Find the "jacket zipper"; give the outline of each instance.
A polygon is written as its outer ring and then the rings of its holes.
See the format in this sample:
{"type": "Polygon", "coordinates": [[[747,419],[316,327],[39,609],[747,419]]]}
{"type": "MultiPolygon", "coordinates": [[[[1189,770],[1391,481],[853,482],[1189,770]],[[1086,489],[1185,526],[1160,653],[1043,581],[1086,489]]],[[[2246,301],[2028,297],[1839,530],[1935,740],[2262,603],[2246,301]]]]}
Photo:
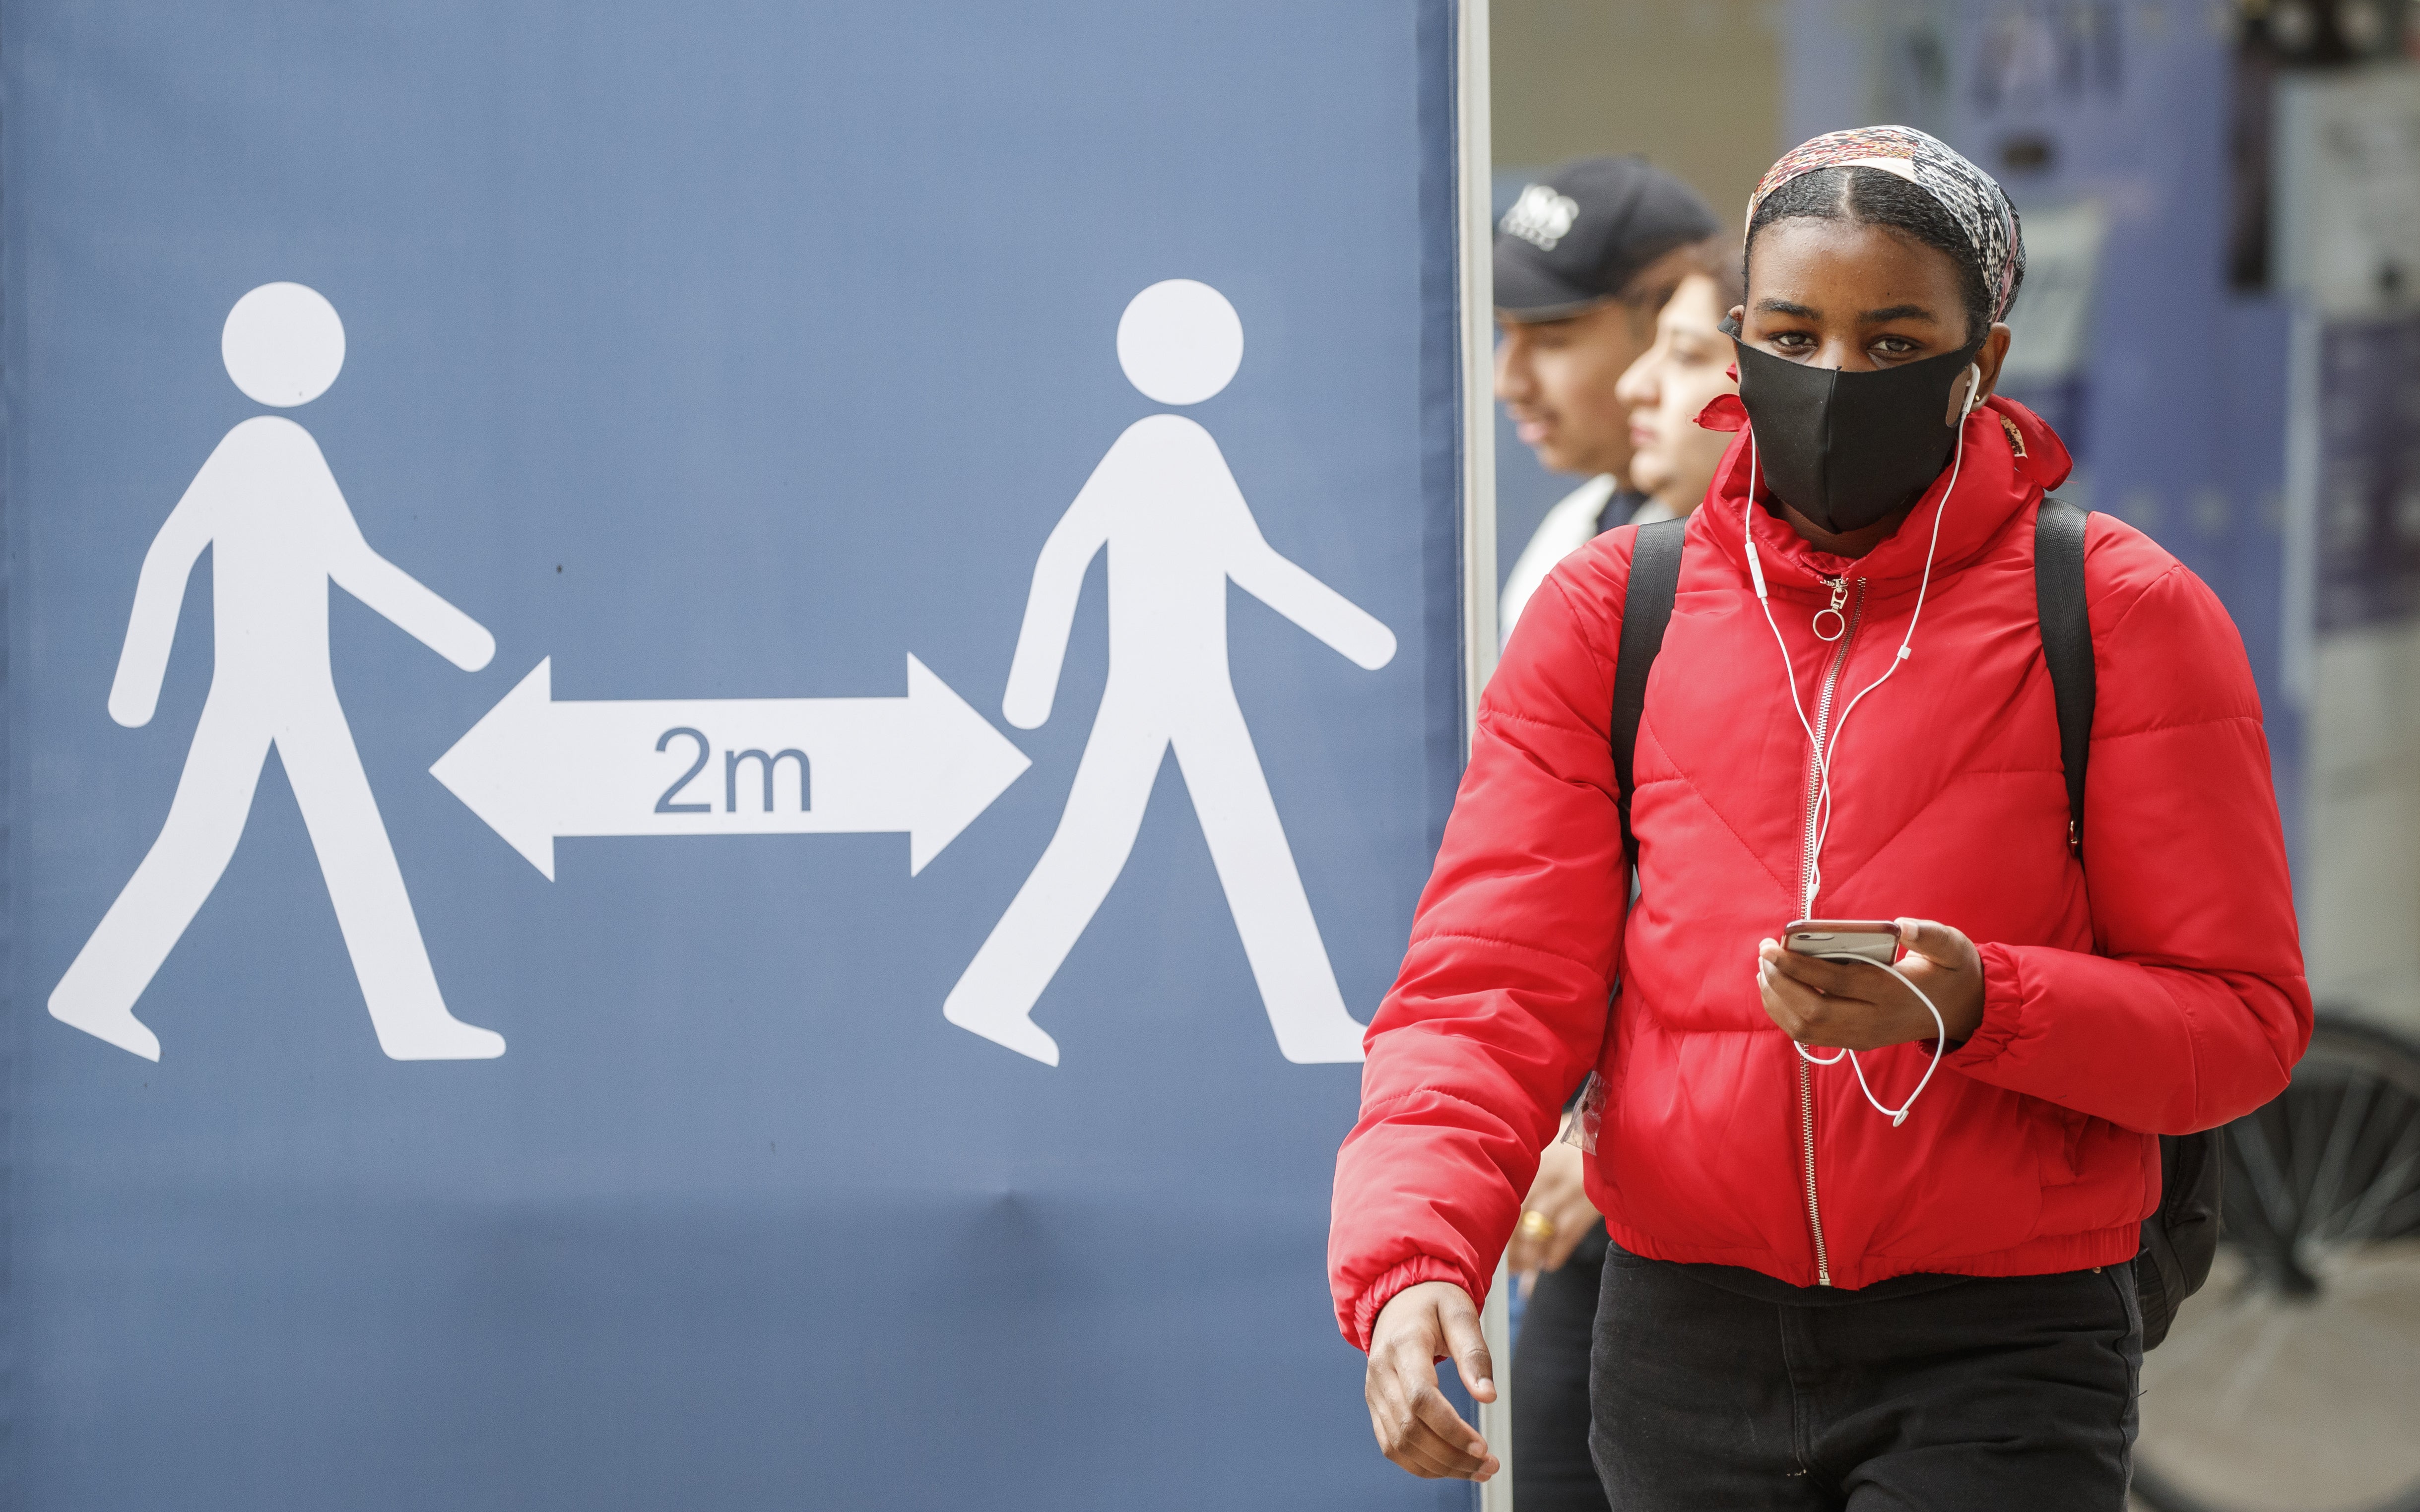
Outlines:
{"type": "MultiPolygon", "coordinates": [[[[1844,625],[1822,685],[1813,730],[1814,748],[1810,750],[1802,856],[1801,917],[1813,917],[1819,824],[1823,785],[1823,743],[1826,737],[1838,685],[1861,621],[1865,579],[1854,579],[1853,602],[1850,580],[1842,577],[1824,579],[1831,592],[1831,603],[1825,612],[1840,616],[1847,602],[1844,625]]],[[[1817,1187],[1815,1129],[1810,1065],[1801,1057],[1797,1064],[1797,1087],[1804,1189],[1820,1287],[1832,1286],[1817,1187]]]]}

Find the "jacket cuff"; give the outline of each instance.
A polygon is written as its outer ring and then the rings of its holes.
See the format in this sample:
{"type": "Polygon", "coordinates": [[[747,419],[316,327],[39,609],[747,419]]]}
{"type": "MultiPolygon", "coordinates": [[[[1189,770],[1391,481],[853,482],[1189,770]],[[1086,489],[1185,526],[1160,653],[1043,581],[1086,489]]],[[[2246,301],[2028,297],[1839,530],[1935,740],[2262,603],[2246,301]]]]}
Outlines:
{"type": "Polygon", "coordinates": [[[1364,1289],[1354,1307],[1352,1343],[1366,1353],[1371,1346],[1371,1338],[1377,1315],[1396,1295],[1412,1286],[1432,1281],[1447,1281],[1461,1287],[1473,1297],[1474,1304],[1484,1306],[1485,1287],[1474,1289],[1457,1266],[1425,1255],[1415,1255],[1387,1271],[1364,1289]]]}
{"type": "Polygon", "coordinates": [[[1945,1058],[1954,1069],[1981,1066],[1999,1057],[2018,1034],[2023,1010],[2023,996],[2014,948],[1994,941],[1978,947],[1984,979],[1984,1007],[1982,1018],[1972,1037],[1945,1058]]]}

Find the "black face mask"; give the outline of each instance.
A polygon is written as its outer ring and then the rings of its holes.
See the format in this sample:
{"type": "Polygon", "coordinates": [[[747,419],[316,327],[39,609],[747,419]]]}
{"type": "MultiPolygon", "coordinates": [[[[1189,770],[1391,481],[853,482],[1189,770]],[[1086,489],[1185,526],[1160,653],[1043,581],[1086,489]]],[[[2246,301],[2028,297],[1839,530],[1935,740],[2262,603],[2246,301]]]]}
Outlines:
{"type": "Polygon", "coordinates": [[[1761,475],[1777,497],[1828,532],[1847,533],[1875,523],[1917,499],[1947,465],[1959,431],[1945,422],[1953,387],[1981,346],[1869,373],[1810,366],[1773,355],[1739,340],[1736,324],[1725,322],[1738,353],[1739,397],[1750,417],[1761,475]]]}

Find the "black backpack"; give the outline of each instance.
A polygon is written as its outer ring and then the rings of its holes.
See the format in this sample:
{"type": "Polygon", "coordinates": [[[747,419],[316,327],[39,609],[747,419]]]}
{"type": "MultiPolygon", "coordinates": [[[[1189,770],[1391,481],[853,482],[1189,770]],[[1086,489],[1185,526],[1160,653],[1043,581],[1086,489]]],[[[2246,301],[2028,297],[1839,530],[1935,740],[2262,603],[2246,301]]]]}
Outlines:
{"type": "MultiPolygon", "coordinates": [[[[2059,500],[2045,499],[2039,512],[2036,537],[2037,608],[2042,643],[2054,690],[2069,802],[2071,848],[2081,852],[2086,770],[2096,694],[2093,651],[2085,593],[2084,550],[2086,512],[2059,500]]],[[[2163,1341],[2182,1302],[2204,1284],[2212,1263],[2218,1238],[2224,1161],[2221,1132],[2160,1137],[2163,1192],[2156,1211],[2141,1225],[2142,1246],[2133,1265],[2147,1350],[2163,1341]]],[[[1614,693],[1612,743],[1624,855],[1635,869],[1637,850],[1630,825],[1634,755],[1650,668],[1661,646],[1679,579],[1685,519],[1642,525],[1637,532],[1620,642],[1614,693]]]]}

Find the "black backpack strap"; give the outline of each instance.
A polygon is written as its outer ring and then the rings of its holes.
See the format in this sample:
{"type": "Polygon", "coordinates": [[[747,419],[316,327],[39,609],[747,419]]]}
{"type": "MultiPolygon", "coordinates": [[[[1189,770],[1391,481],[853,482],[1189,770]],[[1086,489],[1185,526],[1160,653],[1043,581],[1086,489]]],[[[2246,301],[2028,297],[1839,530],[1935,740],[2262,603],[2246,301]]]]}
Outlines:
{"type": "MultiPolygon", "coordinates": [[[[2162,1192],[2159,1205],[2141,1226],[2141,1244],[2132,1269],[2142,1319],[2141,1348],[2148,1350],[2163,1342],[2182,1302],[2202,1287],[2213,1264],[2224,1201],[2225,1134],[2218,1128],[2189,1135],[2161,1135],[2162,1192]]],[[[2054,689],[2071,818],[2070,843],[2080,852],[2089,741],[2097,690],[2084,564],[2087,511],[2048,497],[2039,511],[2036,539],[2036,582],[2040,630],[2054,689]]]]}
{"type": "Polygon", "coordinates": [[[1649,673],[1661,646],[1675,598],[1686,523],[1685,518],[1649,523],[1637,528],[1625,594],[1613,697],[1612,750],[1618,787],[1618,802],[1625,858],[1633,868],[1637,864],[1637,844],[1630,822],[1636,742],[1642,717],[1649,673]]]}
{"type": "Polygon", "coordinates": [[[2035,568],[2040,632],[2053,686],[2070,811],[2070,846],[2080,853],[2090,733],[2097,694],[2092,640],[2086,597],[2084,559],[2087,512],[2056,498],[2044,498],[2037,520],[2035,568]]]}

